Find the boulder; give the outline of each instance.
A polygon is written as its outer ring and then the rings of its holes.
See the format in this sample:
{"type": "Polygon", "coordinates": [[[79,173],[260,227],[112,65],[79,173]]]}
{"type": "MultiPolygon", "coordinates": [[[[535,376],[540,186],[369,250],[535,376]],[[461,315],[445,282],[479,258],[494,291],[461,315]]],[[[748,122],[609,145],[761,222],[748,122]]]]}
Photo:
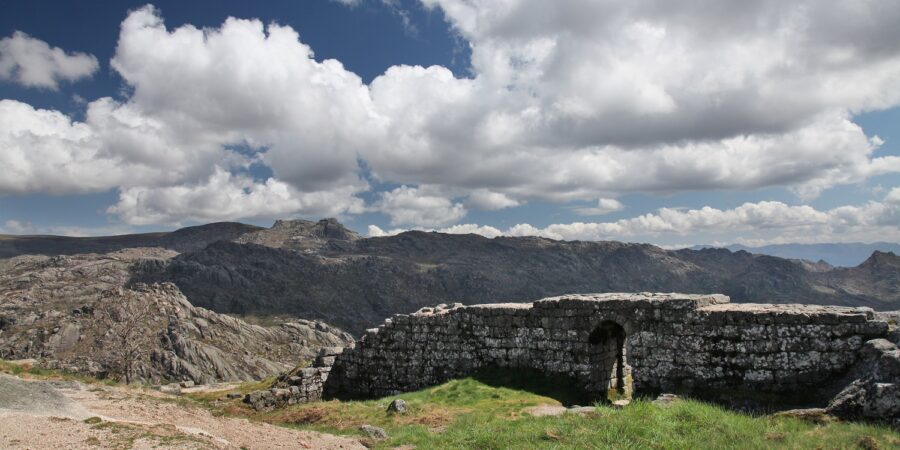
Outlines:
{"type": "Polygon", "coordinates": [[[363,424],[359,429],[367,435],[372,438],[377,439],[388,439],[388,434],[384,429],[367,424],[363,424]]]}
{"type": "Polygon", "coordinates": [[[843,419],[897,421],[900,417],[900,351],[894,343],[885,339],[874,339],[865,343],[860,352],[861,360],[853,372],[859,377],[843,389],[832,399],[827,409],[827,413],[843,419]]]}
{"type": "Polygon", "coordinates": [[[844,419],[895,420],[900,418],[900,383],[886,383],[860,379],[852,383],[838,394],[831,402],[826,411],[830,414],[844,419]]]}
{"type": "Polygon", "coordinates": [[[249,393],[245,396],[244,401],[256,410],[261,411],[268,410],[274,407],[276,402],[275,396],[268,390],[260,390],[249,393]]]}
{"type": "Polygon", "coordinates": [[[665,393],[659,395],[656,399],[651,402],[658,406],[668,406],[673,403],[680,401],[681,399],[680,397],[674,394],[665,393]]]}
{"type": "Polygon", "coordinates": [[[597,414],[597,409],[592,406],[574,406],[567,409],[566,412],[574,414],[583,415],[590,415],[597,414]]]}
{"type": "Polygon", "coordinates": [[[394,399],[389,405],[386,412],[393,413],[397,413],[402,414],[407,412],[407,405],[405,401],[401,399],[394,399]]]}
{"type": "Polygon", "coordinates": [[[160,392],[175,395],[181,395],[181,386],[177,383],[169,383],[171,384],[164,385],[160,387],[160,392]]]}

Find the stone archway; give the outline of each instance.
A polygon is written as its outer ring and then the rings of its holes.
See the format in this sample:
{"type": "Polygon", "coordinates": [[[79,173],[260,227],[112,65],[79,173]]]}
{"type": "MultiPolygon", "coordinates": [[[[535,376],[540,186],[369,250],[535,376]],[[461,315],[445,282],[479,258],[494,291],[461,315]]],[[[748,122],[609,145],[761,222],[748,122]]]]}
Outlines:
{"type": "Polygon", "coordinates": [[[604,320],[589,335],[591,375],[589,390],[603,400],[607,400],[613,397],[623,397],[631,395],[630,367],[627,363],[626,346],[625,347],[626,333],[624,328],[616,322],[604,320]]]}

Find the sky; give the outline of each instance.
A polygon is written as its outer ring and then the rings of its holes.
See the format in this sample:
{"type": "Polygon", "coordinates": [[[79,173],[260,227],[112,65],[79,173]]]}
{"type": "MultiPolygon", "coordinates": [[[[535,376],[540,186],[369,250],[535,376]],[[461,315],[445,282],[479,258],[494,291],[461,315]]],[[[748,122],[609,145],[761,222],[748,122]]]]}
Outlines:
{"type": "Polygon", "coordinates": [[[377,236],[415,229],[487,235],[538,235],[556,239],[648,242],[667,247],[693,245],[900,241],[900,45],[900,9],[894,0],[836,1],[542,0],[310,0],[153,2],[109,1],[73,2],[0,0],[0,234],[102,235],[161,230],[217,221],[238,221],[268,226],[277,218],[336,218],[364,235],[377,236]]]}

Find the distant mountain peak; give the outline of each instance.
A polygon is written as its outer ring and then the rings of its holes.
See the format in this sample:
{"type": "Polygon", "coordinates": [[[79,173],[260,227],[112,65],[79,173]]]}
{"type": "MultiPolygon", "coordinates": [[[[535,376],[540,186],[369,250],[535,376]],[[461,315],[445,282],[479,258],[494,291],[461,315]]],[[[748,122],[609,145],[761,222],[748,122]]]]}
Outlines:
{"type": "Polygon", "coordinates": [[[296,250],[304,250],[317,249],[331,241],[354,241],[360,239],[359,234],[347,228],[335,218],[327,218],[316,221],[300,219],[286,219],[276,220],[271,228],[263,229],[242,235],[234,241],[241,243],[248,243],[262,245],[275,248],[284,248],[296,250]]]}
{"type": "Polygon", "coordinates": [[[757,247],[749,247],[738,244],[723,246],[715,246],[699,245],[690,248],[696,250],[707,248],[726,248],[735,252],[743,250],[756,254],[765,254],[790,259],[805,260],[811,264],[813,261],[824,262],[836,267],[856,267],[868,259],[873,252],[900,254],[900,243],[877,242],[871,243],[856,243],[852,243],[784,244],[776,244],[757,247]]]}
{"type": "Polygon", "coordinates": [[[900,256],[891,251],[887,252],[879,251],[875,250],[870,257],[859,266],[862,267],[895,267],[900,268],[900,256]]]}

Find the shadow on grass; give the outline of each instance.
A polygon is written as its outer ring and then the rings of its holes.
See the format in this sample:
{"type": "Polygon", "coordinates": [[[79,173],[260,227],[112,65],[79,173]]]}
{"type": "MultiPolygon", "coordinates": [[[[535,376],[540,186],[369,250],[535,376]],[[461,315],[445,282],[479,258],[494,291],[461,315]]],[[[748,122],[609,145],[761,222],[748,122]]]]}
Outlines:
{"type": "Polygon", "coordinates": [[[555,399],[566,406],[579,405],[586,406],[598,401],[591,396],[587,391],[579,387],[576,381],[570,377],[560,376],[548,376],[539,371],[532,369],[514,369],[492,367],[482,369],[471,375],[471,378],[492,387],[501,387],[528,392],[538,395],[555,399]]]}

